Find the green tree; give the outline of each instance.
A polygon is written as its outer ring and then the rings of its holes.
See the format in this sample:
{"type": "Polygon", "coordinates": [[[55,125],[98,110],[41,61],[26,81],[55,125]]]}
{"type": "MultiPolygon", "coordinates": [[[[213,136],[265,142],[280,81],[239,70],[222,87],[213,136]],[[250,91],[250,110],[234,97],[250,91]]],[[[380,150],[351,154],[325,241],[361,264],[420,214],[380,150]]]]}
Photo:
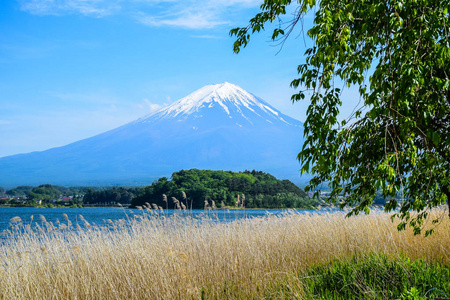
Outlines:
{"type": "Polygon", "coordinates": [[[31,186],[19,186],[13,189],[5,191],[7,195],[12,196],[24,196],[34,188],[31,186]]]}
{"type": "Polygon", "coordinates": [[[27,193],[27,198],[32,201],[37,201],[42,200],[47,201],[51,199],[55,200],[59,198],[62,194],[60,190],[55,186],[48,184],[44,184],[37,187],[34,187],[31,191],[27,193]]]}
{"type": "MultiPolygon", "coordinates": [[[[263,30],[266,24],[279,20],[279,26],[272,31],[272,40],[283,42],[307,14],[314,15],[314,22],[311,28],[303,29],[314,44],[305,51],[306,63],[298,66],[299,78],[292,80],[291,87],[302,87],[300,91],[292,96],[292,101],[303,100],[308,92],[311,96],[304,127],[305,142],[298,156],[304,173],[311,173],[313,177],[306,190],[316,189],[326,182],[333,191],[327,201],[353,207],[349,215],[357,214],[362,211],[368,213],[377,191],[381,190],[383,197],[388,200],[384,206],[386,211],[398,209],[395,213],[402,221],[398,228],[403,230],[409,222],[415,233],[420,233],[425,219],[432,208],[446,203],[450,197],[450,52],[449,37],[450,31],[449,0],[388,0],[384,1],[374,0],[265,0],[261,7],[261,12],[251,19],[248,26],[231,30],[229,34],[236,36],[233,49],[237,54],[249,41],[251,34],[263,30]],[[364,107],[359,109],[347,120],[339,121],[338,116],[342,100],[339,85],[345,88],[357,87],[364,107]],[[288,23],[283,19],[289,5],[296,6],[294,16],[288,23]],[[337,195],[347,195],[342,201],[337,195]]],[[[432,228],[424,234],[432,233],[432,228]]]]}
{"type": "Polygon", "coordinates": [[[302,198],[310,199],[305,193],[291,182],[287,180],[282,181],[267,173],[252,171],[239,172],[204,170],[192,169],[174,172],[170,180],[164,177],[152,183],[152,185],[143,188],[137,196],[132,199],[131,204],[132,207],[144,205],[147,201],[149,204],[154,203],[159,206],[167,207],[163,200],[162,194],[165,194],[168,199],[175,197],[189,208],[200,209],[204,207],[204,200],[214,201],[218,207],[222,202],[226,205],[235,206],[238,194],[243,200],[242,195],[245,194],[245,206],[251,208],[263,207],[270,208],[292,207],[301,208],[309,208],[312,206],[317,206],[317,201],[306,201],[302,198]]]}

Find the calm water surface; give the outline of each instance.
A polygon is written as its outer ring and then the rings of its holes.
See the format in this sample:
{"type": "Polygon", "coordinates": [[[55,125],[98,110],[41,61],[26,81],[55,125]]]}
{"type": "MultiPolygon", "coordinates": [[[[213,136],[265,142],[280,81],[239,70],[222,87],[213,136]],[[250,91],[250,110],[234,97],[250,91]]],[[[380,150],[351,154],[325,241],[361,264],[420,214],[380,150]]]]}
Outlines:
{"type": "MultiPolygon", "coordinates": [[[[108,219],[114,221],[122,219],[134,218],[134,214],[142,214],[142,212],[136,209],[112,208],[45,208],[23,207],[0,207],[0,232],[8,228],[10,223],[10,219],[14,217],[20,217],[23,224],[29,224],[32,216],[34,217],[33,222],[41,223],[40,215],[44,216],[46,220],[55,224],[58,220],[63,223],[66,222],[63,214],[67,214],[70,221],[74,224],[84,224],[81,220],[81,216],[92,225],[104,225],[108,219]]],[[[184,212],[170,209],[164,213],[167,214],[191,215],[194,217],[200,217],[206,213],[210,216],[216,218],[220,221],[231,221],[242,218],[247,218],[262,217],[268,214],[272,214],[276,215],[288,212],[288,210],[267,210],[263,209],[251,210],[217,210],[206,212],[203,210],[194,210],[192,212],[184,212]]],[[[306,210],[289,210],[289,212],[302,214],[306,212],[314,212],[319,213],[324,211],[306,210]]]]}

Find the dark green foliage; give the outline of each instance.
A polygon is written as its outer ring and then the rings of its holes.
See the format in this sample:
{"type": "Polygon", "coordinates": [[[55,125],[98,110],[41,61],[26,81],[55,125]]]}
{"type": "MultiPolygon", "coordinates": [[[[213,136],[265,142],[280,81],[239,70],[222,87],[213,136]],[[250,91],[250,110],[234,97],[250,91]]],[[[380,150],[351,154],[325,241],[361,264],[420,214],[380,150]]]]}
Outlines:
{"type": "Polygon", "coordinates": [[[87,193],[89,190],[96,191],[101,191],[109,189],[111,189],[111,187],[109,186],[79,186],[75,187],[69,187],[70,191],[75,194],[79,194],[83,195],[87,193]]]}
{"type": "Polygon", "coordinates": [[[12,197],[23,197],[23,199],[5,200],[0,204],[8,204],[18,206],[26,206],[49,205],[49,203],[56,205],[66,206],[70,205],[75,206],[86,204],[91,205],[101,204],[101,205],[130,204],[133,197],[138,194],[140,188],[129,188],[121,187],[117,188],[103,187],[72,187],[68,188],[61,186],[48,184],[44,184],[37,187],[27,186],[20,186],[10,190],[6,191],[6,195],[12,197]],[[71,199],[65,199],[64,197],[67,197],[71,199]]]}
{"type": "MultiPolygon", "coordinates": [[[[387,299],[411,300],[430,299],[447,299],[450,294],[450,265],[438,262],[425,262],[421,260],[413,260],[403,257],[388,257],[374,254],[369,256],[341,259],[315,266],[298,273],[275,272],[268,275],[272,277],[268,282],[263,279],[256,280],[257,293],[251,299],[320,299],[327,300],[334,299],[338,300],[387,299]]],[[[213,289],[209,286],[203,286],[201,294],[204,299],[247,299],[249,295],[244,295],[241,290],[241,281],[226,280],[219,289],[213,289]]]]}
{"type": "MultiPolygon", "coordinates": [[[[423,261],[413,261],[403,257],[393,258],[372,255],[364,258],[354,258],[347,260],[340,260],[328,264],[317,266],[309,270],[305,276],[305,284],[311,294],[311,298],[318,299],[399,299],[408,294],[408,291],[416,290],[420,296],[424,296],[426,292],[432,289],[438,289],[448,295],[450,295],[450,266],[447,264],[441,264],[437,262],[427,263],[423,261]]],[[[427,296],[442,296],[442,294],[436,294],[436,291],[430,291],[427,296]]]]}
{"type": "Polygon", "coordinates": [[[222,205],[231,206],[236,206],[236,202],[239,194],[241,206],[245,194],[244,206],[248,208],[309,208],[317,205],[317,201],[309,198],[304,191],[288,180],[279,180],[270,174],[258,171],[233,172],[229,171],[217,171],[192,169],[190,170],[183,170],[173,173],[171,181],[164,177],[155,182],[150,186],[143,188],[137,197],[132,200],[132,206],[141,206],[146,203],[153,203],[164,208],[175,208],[171,198],[174,197],[180,201],[188,208],[200,209],[204,207],[206,199],[211,206],[213,200],[219,209],[222,205]],[[164,201],[163,194],[167,196],[168,202],[164,201]],[[187,197],[185,200],[182,192],[185,192],[187,197]]]}
{"type": "Polygon", "coordinates": [[[26,196],[28,192],[30,192],[33,188],[33,186],[18,186],[18,187],[6,191],[6,194],[10,196],[16,196],[21,197],[26,196]]]}
{"type": "Polygon", "coordinates": [[[115,188],[99,191],[95,191],[92,189],[88,189],[86,193],[83,198],[83,202],[86,206],[86,204],[118,204],[116,203],[125,204],[130,204],[133,197],[137,194],[139,189],[135,188],[128,188],[118,187],[120,188],[115,188]]]}
{"type": "Polygon", "coordinates": [[[416,1],[390,0],[383,1],[375,0],[265,0],[261,6],[261,12],[251,19],[248,26],[231,30],[230,34],[235,35],[234,50],[237,53],[248,44],[251,34],[263,30],[265,24],[279,20],[279,27],[273,31],[272,40],[284,41],[298,24],[313,43],[298,60],[306,62],[298,65],[299,78],[293,80],[291,86],[301,89],[292,96],[292,101],[304,100],[308,95],[310,101],[304,126],[305,142],[298,157],[302,164],[302,172],[314,175],[306,190],[317,190],[327,183],[331,189],[328,201],[352,208],[350,215],[369,211],[368,206],[374,202],[377,191],[381,190],[383,198],[389,198],[384,207],[386,211],[397,211],[394,215],[403,219],[398,229],[404,229],[408,223],[419,234],[430,209],[450,202],[450,101],[450,0],[420,0],[416,1]],[[342,88],[357,88],[362,102],[346,120],[340,120],[339,109],[343,102],[342,88]],[[289,5],[296,6],[292,20],[283,20],[289,5]],[[303,28],[303,18],[308,14],[314,19],[311,28],[303,28]]]}
{"type": "Polygon", "coordinates": [[[37,187],[35,187],[30,191],[27,194],[27,199],[37,201],[42,200],[47,201],[52,199],[55,200],[59,198],[60,196],[65,194],[68,190],[67,188],[58,186],[54,186],[49,184],[44,184],[37,187]]]}

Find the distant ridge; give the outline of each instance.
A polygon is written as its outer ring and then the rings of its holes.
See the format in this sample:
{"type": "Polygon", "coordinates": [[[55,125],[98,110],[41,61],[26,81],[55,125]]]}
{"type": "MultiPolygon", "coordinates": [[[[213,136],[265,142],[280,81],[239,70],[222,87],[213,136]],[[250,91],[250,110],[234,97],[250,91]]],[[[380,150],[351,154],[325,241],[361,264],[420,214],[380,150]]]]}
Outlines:
{"type": "Polygon", "coordinates": [[[64,185],[145,185],[162,176],[169,176],[175,171],[194,168],[239,171],[256,169],[271,173],[279,178],[299,183],[299,164],[296,157],[303,143],[303,123],[285,115],[260,98],[231,83],[225,83],[205,86],[168,106],[137,120],[93,137],[64,146],[43,151],[0,158],[0,186],[33,185],[45,183],[64,185]]]}

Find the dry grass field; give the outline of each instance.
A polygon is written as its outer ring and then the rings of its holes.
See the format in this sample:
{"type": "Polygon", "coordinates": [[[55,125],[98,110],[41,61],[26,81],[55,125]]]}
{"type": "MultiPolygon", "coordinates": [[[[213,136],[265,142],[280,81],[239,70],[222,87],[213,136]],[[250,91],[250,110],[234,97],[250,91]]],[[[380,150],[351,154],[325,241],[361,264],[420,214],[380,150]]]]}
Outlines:
{"type": "Polygon", "coordinates": [[[312,268],[335,261],[363,260],[374,255],[395,259],[401,256],[413,260],[449,265],[450,259],[450,223],[446,218],[431,237],[415,236],[409,231],[398,232],[389,215],[382,213],[346,218],[341,214],[298,214],[288,213],[282,216],[268,216],[264,218],[242,220],[226,223],[215,221],[212,214],[198,221],[188,217],[176,217],[167,218],[143,209],[138,217],[103,227],[92,226],[86,222],[75,224],[68,220],[60,224],[51,224],[43,220],[20,220],[24,225],[13,225],[11,232],[3,241],[0,247],[0,299],[243,299],[294,299],[313,298],[306,282],[311,281],[308,271],[312,268]]]}

